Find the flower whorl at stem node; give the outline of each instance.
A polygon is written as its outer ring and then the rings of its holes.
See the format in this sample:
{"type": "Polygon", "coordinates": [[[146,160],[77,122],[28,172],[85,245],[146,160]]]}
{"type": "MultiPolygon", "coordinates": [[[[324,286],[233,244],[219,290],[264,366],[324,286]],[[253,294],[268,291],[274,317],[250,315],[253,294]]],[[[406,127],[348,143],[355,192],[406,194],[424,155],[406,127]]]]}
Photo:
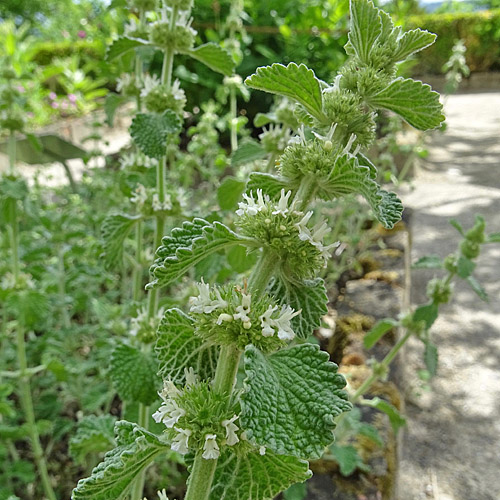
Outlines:
{"type": "Polygon", "coordinates": [[[245,201],[239,203],[239,208],[236,212],[239,217],[236,223],[240,228],[242,233],[259,241],[276,259],[276,265],[286,275],[294,279],[301,279],[313,277],[317,270],[326,265],[331,246],[323,246],[323,238],[330,230],[324,221],[318,224],[310,231],[306,225],[311,216],[297,209],[295,200],[290,203],[291,191],[282,190],[278,201],[273,201],[258,188],[255,199],[253,193],[243,196],[245,201]]]}

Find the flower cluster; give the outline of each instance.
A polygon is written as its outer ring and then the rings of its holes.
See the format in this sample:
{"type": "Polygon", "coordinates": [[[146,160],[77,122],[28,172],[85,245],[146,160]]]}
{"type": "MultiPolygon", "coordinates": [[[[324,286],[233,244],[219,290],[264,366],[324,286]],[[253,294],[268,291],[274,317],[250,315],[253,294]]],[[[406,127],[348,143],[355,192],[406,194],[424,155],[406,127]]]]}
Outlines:
{"type": "Polygon", "coordinates": [[[159,212],[164,212],[170,215],[175,215],[180,213],[182,208],[186,205],[186,199],[185,192],[181,189],[176,190],[178,191],[171,190],[167,193],[165,193],[163,202],[160,201],[158,191],[153,188],[146,188],[143,184],[138,184],[136,188],[133,192],[130,201],[136,205],[139,212],[146,216],[156,215],[159,212]]]}
{"type": "Polygon", "coordinates": [[[176,79],[170,89],[165,85],[161,84],[160,80],[154,74],[153,78],[146,74],[143,87],[140,94],[144,101],[146,108],[151,112],[162,113],[167,110],[171,110],[181,116],[187,101],[186,99],[184,90],[180,88],[180,82],[176,79]]]}
{"type": "Polygon", "coordinates": [[[159,394],[163,401],[160,407],[153,415],[154,420],[165,425],[168,433],[172,440],[171,448],[184,456],[190,450],[203,450],[202,457],[208,460],[219,458],[221,446],[233,446],[240,442],[239,427],[235,422],[239,418],[236,412],[238,408],[228,405],[228,396],[216,393],[208,383],[198,382],[192,370],[186,370],[186,385],[181,391],[170,381],[166,381],[163,389],[159,394]]]}
{"type": "Polygon", "coordinates": [[[242,349],[248,344],[252,344],[265,352],[271,352],[285,345],[285,342],[293,339],[295,335],[290,321],[301,312],[295,311],[288,305],[279,306],[271,297],[266,294],[252,301],[252,294],[238,287],[211,287],[203,281],[197,285],[199,294],[190,298],[190,312],[195,321],[197,335],[210,342],[221,345],[235,345],[242,349]]]}
{"type": "Polygon", "coordinates": [[[147,344],[153,342],[155,339],[156,331],[163,315],[164,309],[161,307],[154,317],[150,318],[146,307],[142,307],[138,309],[137,314],[131,321],[129,334],[139,339],[141,343],[147,344]]]}
{"type": "Polygon", "coordinates": [[[239,217],[237,223],[243,234],[258,240],[264,247],[275,255],[277,263],[287,275],[298,279],[309,278],[320,268],[326,264],[331,246],[323,246],[323,237],[329,232],[329,228],[322,222],[311,230],[307,228],[307,223],[311,217],[312,213],[305,214],[301,211],[296,209],[296,201],[290,202],[291,191],[286,192],[282,189],[280,197],[276,202],[272,200],[258,189],[255,198],[253,193],[243,195],[244,201],[239,203],[239,208],[236,212],[239,217]]]}
{"type": "Polygon", "coordinates": [[[135,170],[141,168],[155,168],[158,164],[158,160],[155,158],[151,158],[139,151],[124,153],[120,159],[120,168],[123,170],[129,170],[127,169],[135,170]]]}

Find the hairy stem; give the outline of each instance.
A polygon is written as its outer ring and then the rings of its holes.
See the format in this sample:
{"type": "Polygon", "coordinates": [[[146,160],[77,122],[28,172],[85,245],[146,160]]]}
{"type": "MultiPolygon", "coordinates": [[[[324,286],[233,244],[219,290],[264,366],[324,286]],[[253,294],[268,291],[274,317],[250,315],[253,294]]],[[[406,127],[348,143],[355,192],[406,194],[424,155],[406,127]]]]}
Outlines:
{"type": "Polygon", "coordinates": [[[237,128],[237,102],[236,91],[235,87],[231,84],[230,91],[230,137],[231,149],[233,153],[238,147],[237,128]]]}
{"type": "Polygon", "coordinates": [[[16,148],[17,150],[15,135],[13,131],[11,131],[9,136],[8,149],[9,165],[9,169],[11,174],[14,174],[15,170],[16,159],[17,153],[16,148]]]}
{"type": "Polygon", "coordinates": [[[248,288],[255,294],[260,294],[264,292],[269,282],[276,270],[276,256],[264,249],[263,249],[258,262],[248,281],[248,288]]]}
{"type": "Polygon", "coordinates": [[[140,300],[142,289],[142,255],[143,233],[143,225],[142,220],[139,220],[136,225],[135,230],[135,242],[136,246],[135,253],[135,262],[133,274],[133,299],[136,303],[140,300]]]}
{"type": "Polygon", "coordinates": [[[49,500],[57,500],[51,484],[43,451],[38,433],[34,411],[29,378],[27,374],[27,368],[26,347],[24,335],[24,330],[20,322],[18,322],[16,335],[17,339],[17,355],[20,368],[21,376],[19,380],[20,392],[20,398],[27,424],[33,453],[38,472],[40,476],[44,493],[49,500]]]}
{"type": "Polygon", "coordinates": [[[307,207],[314,196],[316,191],[316,182],[313,176],[305,176],[302,181],[300,186],[295,195],[294,200],[297,200],[298,204],[298,209],[301,211],[306,211],[307,207]]]}
{"type": "MultiPolygon", "coordinates": [[[[196,454],[191,474],[189,478],[187,493],[184,500],[208,500],[217,464],[217,459],[204,459],[202,456],[203,451],[199,450],[196,454]]],[[[223,346],[220,352],[214,382],[214,390],[220,393],[231,394],[236,380],[236,376],[238,369],[241,353],[235,346],[223,346]]]]}

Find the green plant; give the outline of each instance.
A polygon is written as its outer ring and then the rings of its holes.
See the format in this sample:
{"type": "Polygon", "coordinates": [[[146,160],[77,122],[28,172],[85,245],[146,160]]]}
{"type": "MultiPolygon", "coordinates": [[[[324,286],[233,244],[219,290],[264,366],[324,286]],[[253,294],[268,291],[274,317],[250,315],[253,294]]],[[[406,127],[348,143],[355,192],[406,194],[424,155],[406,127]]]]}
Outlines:
{"type": "Polygon", "coordinates": [[[466,63],[465,54],[467,50],[463,40],[457,40],[453,46],[451,55],[448,61],[444,64],[442,69],[446,76],[446,84],[444,90],[447,95],[452,94],[456,92],[464,76],[466,77],[470,74],[470,70],[466,63]]]}
{"type": "MultiPolygon", "coordinates": [[[[353,193],[364,196],[377,219],[389,229],[399,220],[403,207],[395,194],[384,191],[377,183],[375,167],[361,151],[375,140],[375,112],[380,108],[394,111],[419,130],[437,128],[443,120],[438,94],[420,82],[395,77],[397,63],[433,43],[435,36],[419,29],[405,33],[394,27],[389,16],[366,0],[351,0],[351,31],[345,48],[349,57],[332,84],[321,81],[305,65],[281,64],[260,68],[245,81],[249,87],[289,98],[300,127],[277,161],[279,174],[251,173],[236,215],[234,231],[212,214],[209,221],[196,217],[162,238],[163,222],[158,220],[155,241],[157,248],[148,286],[153,312],[157,291],[184,276],[190,269],[216,253],[237,248],[258,258],[248,277],[217,286],[200,281],[186,311],[173,307],[164,312],[157,330],[155,352],[164,386],[160,394],[163,403],[152,417],[167,428],[159,436],[136,424],[120,420],[115,427],[117,445],[87,479],[81,480],[73,492],[73,500],[131,497],[136,499],[144,469],[158,457],[173,450],[183,455],[191,470],[185,500],[271,498],[294,483],[310,478],[307,459],[319,457],[332,441],[337,417],[351,408],[342,378],[326,353],[306,341],[325,314],[327,298],[323,280],[317,276],[333,248],[325,242],[330,229],[322,219],[312,225],[316,199],[327,201],[353,193]]],[[[190,49],[185,23],[176,28],[177,10],[190,8],[188,0],[170,0],[160,22],[151,33],[151,43],[166,48],[164,81],[170,91],[173,51],[194,55],[210,54],[209,65],[220,68],[226,57],[217,49],[190,49]]],[[[169,136],[180,130],[168,111],[161,114],[137,114],[130,132],[144,154],[162,159],[169,136]]],[[[126,377],[122,370],[119,378],[125,390],[139,395],[154,392],[154,369],[138,351],[130,357],[128,345],[120,360],[126,362],[126,377]]],[[[135,221],[121,214],[109,241],[118,241],[135,221]]],[[[110,51],[129,50],[148,43],[137,39],[117,40],[110,51]]]]}

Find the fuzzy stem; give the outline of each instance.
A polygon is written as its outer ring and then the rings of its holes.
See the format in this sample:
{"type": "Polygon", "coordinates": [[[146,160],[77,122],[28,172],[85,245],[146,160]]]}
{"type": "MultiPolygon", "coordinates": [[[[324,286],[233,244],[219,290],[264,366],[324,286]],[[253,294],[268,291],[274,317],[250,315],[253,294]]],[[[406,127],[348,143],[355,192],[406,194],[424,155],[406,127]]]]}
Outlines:
{"type": "MultiPolygon", "coordinates": [[[[172,76],[174,53],[174,48],[168,47],[165,52],[163,63],[161,79],[161,83],[166,85],[168,91],[170,90],[172,82],[172,76]]],[[[171,31],[175,27],[178,15],[178,7],[176,6],[172,8],[170,23],[170,27],[171,31]]]]}
{"type": "Polygon", "coordinates": [[[307,208],[311,200],[314,196],[317,189],[316,184],[314,177],[310,176],[305,176],[302,181],[300,186],[295,195],[294,200],[297,200],[298,204],[298,209],[301,211],[305,211],[307,208]]]}
{"type": "MultiPolygon", "coordinates": [[[[145,480],[145,469],[143,469],[137,478],[134,484],[132,489],[131,496],[132,500],[137,499],[139,500],[143,498],[143,492],[145,480]]],[[[149,416],[149,407],[141,403],[139,406],[139,412],[138,425],[148,430],[149,416]]]]}
{"type": "Polygon", "coordinates": [[[135,258],[135,263],[133,275],[133,300],[137,303],[140,299],[142,288],[142,255],[143,233],[143,225],[141,220],[139,220],[136,225],[135,232],[136,253],[135,258]]]}
{"type": "Polygon", "coordinates": [[[27,369],[26,347],[24,335],[24,329],[18,321],[17,330],[17,354],[21,375],[19,382],[20,390],[20,399],[25,415],[33,453],[42,484],[45,495],[50,500],[57,500],[51,484],[36,424],[30,385],[29,378],[26,373],[27,369]]]}
{"type": "Polygon", "coordinates": [[[230,91],[230,135],[231,149],[233,153],[238,148],[237,127],[237,100],[235,87],[231,84],[230,91]]]}
{"type": "Polygon", "coordinates": [[[9,136],[8,149],[9,165],[10,173],[13,174],[15,170],[16,159],[17,153],[16,149],[17,149],[16,141],[14,132],[12,131],[11,131],[9,136]]]}
{"type": "MultiPolygon", "coordinates": [[[[187,493],[184,500],[208,500],[217,464],[217,459],[203,459],[201,449],[196,454],[191,474],[189,478],[187,493]]],[[[236,380],[236,376],[238,369],[241,353],[235,346],[223,346],[220,352],[214,382],[214,391],[220,393],[231,394],[236,380]]]]}
{"type": "Polygon", "coordinates": [[[258,262],[248,281],[248,288],[255,294],[260,294],[264,292],[276,269],[276,256],[265,249],[263,249],[258,262]]]}

